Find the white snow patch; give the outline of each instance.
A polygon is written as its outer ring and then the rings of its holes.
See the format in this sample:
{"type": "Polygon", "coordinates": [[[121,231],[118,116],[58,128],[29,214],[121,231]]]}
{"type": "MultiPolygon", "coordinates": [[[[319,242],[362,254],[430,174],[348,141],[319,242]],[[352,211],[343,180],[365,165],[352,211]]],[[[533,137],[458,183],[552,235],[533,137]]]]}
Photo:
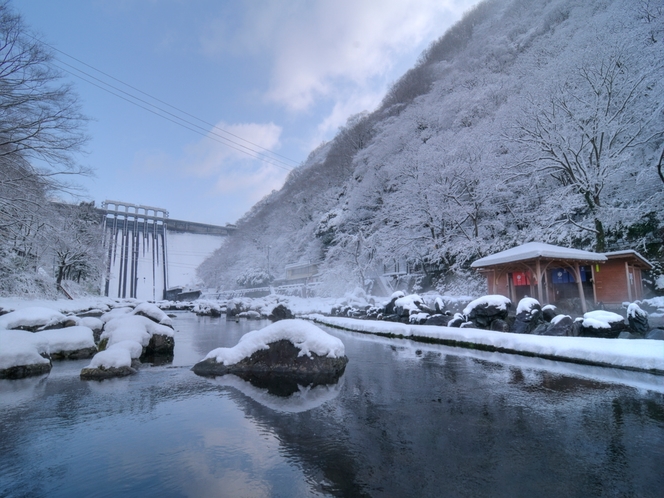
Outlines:
{"type": "Polygon", "coordinates": [[[173,337],[174,332],[171,328],[156,323],[148,318],[137,315],[127,315],[107,321],[104,331],[101,335],[101,339],[108,338],[108,345],[110,345],[127,340],[132,340],[144,346],[147,346],[152,335],[157,334],[173,337]]]}
{"type": "Polygon", "coordinates": [[[541,305],[537,299],[526,297],[519,301],[516,312],[517,315],[523,312],[530,312],[534,307],[541,305]]]}
{"type": "Polygon", "coordinates": [[[150,303],[145,302],[136,306],[131,313],[136,315],[140,313],[163,325],[171,327],[173,324],[172,319],[162,310],[157,306],[150,303]]]}
{"type": "Polygon", "coordinates": [[[637,303],[630,303],[627,309],[627,316],[633,318],[638,317],[642,317],[646,318],[648,317],[648,313],[640,308],[637,303]]]}
{"type": "Polygon", "coordinates": [[[595,310],[584,314],[583,319],[583,327],[590,327],[598,329],[601,328],[611,328],[611,323],[624,322],[624,319],[621,315],[611,312],[603,310],[595,310]]]}
{"type": "Polygon", "coordinates": [[[204,359],[214,358],[216,362],[226,365],[231,365],[237,363],[243,359],[249,357],[258,350],[269,348],[269,344],[280,340],[288,340],[301,351],[297,356],[311,356],[311,353],[332,358],[340,357],[345,355],[345,349],[341,340],[325,332],[316,326],[304,320],[292,319],[278,321],[262,329],[250,332],[242,336],[237,345],[231,348],[218,348],[209,352],[204,359]]]}

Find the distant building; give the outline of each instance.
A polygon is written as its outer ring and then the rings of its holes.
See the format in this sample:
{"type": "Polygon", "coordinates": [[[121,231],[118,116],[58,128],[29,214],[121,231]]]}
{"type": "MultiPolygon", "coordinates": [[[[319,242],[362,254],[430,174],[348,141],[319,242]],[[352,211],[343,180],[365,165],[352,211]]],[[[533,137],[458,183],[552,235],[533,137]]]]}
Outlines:
{"type": "Polygon", "coordinates": [[[288,285],[302,283],[308,283],[315,279],[319,276],[319,269],[320,261],[314,262],[308,261],[310,262],[304,262],[286,265],[285,268],[285,277],[284,284],[288,285]]]}
{"type": "Polygon", "coordinates": [[[608,308],[619,308],[624,301],[634,301],[643,298],[642,271],[652,269],[652,265],[636,251],[629,250],[601,254],[540,243],[532,242],[476,260],[471,266],[486,276],[488,293],[508,296],[514,303],[526,296],[537,298],[542,304],[553,304],[564,299],[580,298],[582,310],[587,311],[586,301],[590,300],[597,305],[601,304],[608,308]]]}

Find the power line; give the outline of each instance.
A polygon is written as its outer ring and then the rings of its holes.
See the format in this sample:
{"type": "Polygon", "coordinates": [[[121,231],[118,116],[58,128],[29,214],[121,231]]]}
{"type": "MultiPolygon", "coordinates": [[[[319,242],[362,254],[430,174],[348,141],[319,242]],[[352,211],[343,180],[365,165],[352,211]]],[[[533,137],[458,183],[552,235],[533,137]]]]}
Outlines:
{"type": "Polygon", "coordinates": [[[28,35],[36,41],[65,56],[131,89],[184,115],[192,118],[210,127],[216,131],[209,131],[201,126],[128,92],[88,73],[56,57],[53,59],[67,66],[73,70],[97,81],[102,85],[96,84],[80,75],[55,64],[51,64],[59,69],[113,95],[167,120],[225,145],[233,149],[246,154],[255,159],[260,160],[289,171],[297,165],[296,161],[252,142],[204,120],[147,93],[115,77],[32,36],[28,35]],[[270,156],[262,152],[253,149],[236,141],[221,135],[217,132],[226,134],[267,152],[270,156]],[[136,101],[140,102],[174,118],[172,119],[151,109],[137,103],[136,101]],[[131,98],[126,98],[110,90],[106,86],[126,95],[131,98]],[[191,128],[182,123],[198,128],[203,132],[191,128]],[[289,164],[277,158],[281,158],[294,164],[289,164]],[[210,134],[215,136],[221,140],[213,139],[210,134]]]}
{"type": "MultiPolygon", "coordinates": [[[[255,155],[250,152],[239,147],[248,148],[238,143],[239,148],[221,140],[229,140],[223,137],[215,138],[207,133],[186,125],[187,121],[181,118],[175,117],[176,119],[170,118],[156,111],[137,102],[112,91],[71,71],[52,63],[53,66],[61,70],[111,94],[136,106],[193,132],[222,144],[228,147],[248,155],[253,158],[287,171],[291,171],[292,167],[275,158],[272,158],[256,151],[252,151],[255,155]]],[[[163,112],[167,112],[151,104],[145,103],[163,112]]],[[[202,127],[193,124],[191,125],[202,129],[202,127]]]]}
{"type": "MultiPolygon", "coordinates": [[[[190,130],[212,139],[209,135],[207,129],[201,126],[191,122],[129,93],[121,89],[107,83],[102,80],[63,61],[56,59],[60,63],[70,67],[70,68],[111,88],[128,96],[129,98],[124,97],[69,70],[52,63],[52,65],[63,71],[107,92],[154,114],[190,130]],[[140,102],[172,117],[172,119],[144,106],[137,103],[140,102]],[[199,129],[197,130],[183,124],[182,122],[199,129]]],[[[293,167],[278,159],[254,150],[246,146],[213,132],[210,133],[220,139],[216,141],[236,150],[244,153],[256,159],[262,160],[281,168],[290,171],[293,167]],[[282,167],[275,163],[281,163],[282,167]]]]}

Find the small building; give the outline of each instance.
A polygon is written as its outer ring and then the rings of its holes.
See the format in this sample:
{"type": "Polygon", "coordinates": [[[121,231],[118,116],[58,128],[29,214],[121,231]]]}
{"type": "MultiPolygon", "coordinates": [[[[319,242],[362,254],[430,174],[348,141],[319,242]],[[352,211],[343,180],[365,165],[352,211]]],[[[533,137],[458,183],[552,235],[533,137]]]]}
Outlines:
{"type": "Polygon", "coordinates": [[[300,263],[290,264],[285,266],[285,284],[306,283],[311,282],[314,278],[318,276],[319,271],[318,267],[321,262],[302,262],[300,263]]]}
{"type": "Polygon", "coordinates": [[[486,276],[488,293],[505,295],[515,303],[526,296],[536,297],[540,302],[553,304],[564,299],[580,298],[582,311],[587,312],[586,300],[612,308],[618,307],[624,302],[637,300],[643,297],[642,271],[651,269],[652,265],[636,251],[620,251],[603,254],[561,247],[542,243],[532,242],[476,260],[471,266],[486,276]]]}

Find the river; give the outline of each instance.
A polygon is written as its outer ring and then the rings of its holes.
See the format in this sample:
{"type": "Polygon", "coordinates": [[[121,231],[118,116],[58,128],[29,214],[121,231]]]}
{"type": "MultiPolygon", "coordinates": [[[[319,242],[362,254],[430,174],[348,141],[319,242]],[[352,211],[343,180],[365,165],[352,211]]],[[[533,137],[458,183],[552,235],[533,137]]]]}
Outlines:
{"type": "Polygon", "coordinates": [[[175,321],[176,352],[172,364],[143,367],[136,376],[100,382],[79,380],[78,373],[89,361],[56,362],[49,376],[19,380],[0,380],[0,497],[71,497],[156,496],[160,497],[437,496],[661,496],[664,485],[664,378],[629,372],[629,383],[606,381],[600,368],[562,365],[553,362],[328,330],[343,340],[350,361],[338,385],[304,389],[289,399],[279,398],[234,377],[211,379],[196,376],[189,369],[209,351],[220,346],[233,346],[245,332],[265,326],[267,322],[235,321],[179,313],[175,321]]]}

